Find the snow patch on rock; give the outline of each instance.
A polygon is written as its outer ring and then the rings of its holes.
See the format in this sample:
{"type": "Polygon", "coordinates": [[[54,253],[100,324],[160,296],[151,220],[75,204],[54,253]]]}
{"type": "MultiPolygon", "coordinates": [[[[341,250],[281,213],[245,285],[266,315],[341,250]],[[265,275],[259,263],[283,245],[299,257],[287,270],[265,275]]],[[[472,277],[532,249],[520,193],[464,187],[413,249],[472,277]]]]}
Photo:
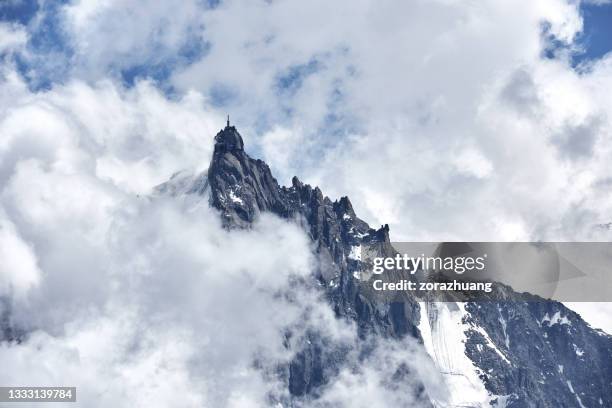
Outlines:
{"type": "Polygon", "coordinates": [[[443,302],[420,302],[420,317],[419,328],[427,352],[432,358],[442,374],[449,392],[449,401],[432,401],[436,407],[489,407],[491,398],[480,378],[476,367],[466,354],[466,332],[471,328],[469,324],[464,323],[464,318],[467,314],[463,303],[443,302]]]}
{"type": "Polygon", "coordinates": [[[348,256],[349,259],[360,261],[362,260],[361,245],[355,245],[357,246],[352,246],[350,252],[348,256]]]}
{"type": "Polygon", "coordinates": [[[229,197],[232,202],[240,204],[244,204],[243,200],[239,197],[236,194],[233,190],[230,190],[229,193],[229,197]]]}
{"type": "Polygon", "coordinates": [[[548,328],[556,324],[565,325],[571,325],[571,321],[565,316],[561,316],[560,312],[558,310],[551,318],[547,312],[541,322],[542,325],[547,324],[548,328]]]}

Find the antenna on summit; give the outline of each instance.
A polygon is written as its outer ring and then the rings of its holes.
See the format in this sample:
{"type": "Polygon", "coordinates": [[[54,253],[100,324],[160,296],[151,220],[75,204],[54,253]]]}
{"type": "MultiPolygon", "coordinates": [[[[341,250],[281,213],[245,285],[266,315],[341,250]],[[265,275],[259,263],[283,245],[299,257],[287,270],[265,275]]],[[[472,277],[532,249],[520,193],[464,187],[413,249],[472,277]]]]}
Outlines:
{"type": "Polygon", "coordinates": [[[227,127],[230,127],[230,123],[229,114],[227,116],[227,127]]]}

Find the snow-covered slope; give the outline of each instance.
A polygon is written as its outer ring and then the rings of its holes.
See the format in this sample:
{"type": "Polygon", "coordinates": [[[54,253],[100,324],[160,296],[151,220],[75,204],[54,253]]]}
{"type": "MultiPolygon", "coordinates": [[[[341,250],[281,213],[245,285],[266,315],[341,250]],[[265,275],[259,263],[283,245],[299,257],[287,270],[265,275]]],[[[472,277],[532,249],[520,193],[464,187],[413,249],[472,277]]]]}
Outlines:
{"type": "Polygon", "coordinates": [[[478,369],[466,354],[466,346],[468,325],[464,320],[466,312],[463,304],[454,302],[420,302],[421,311],[419,328],[425,348],[436,364],[444,378],[449,392],[449,397],[447,401],[433,401],[437,407],[488,407],[490,399],[489,394],[478,374],[478,369]]]}

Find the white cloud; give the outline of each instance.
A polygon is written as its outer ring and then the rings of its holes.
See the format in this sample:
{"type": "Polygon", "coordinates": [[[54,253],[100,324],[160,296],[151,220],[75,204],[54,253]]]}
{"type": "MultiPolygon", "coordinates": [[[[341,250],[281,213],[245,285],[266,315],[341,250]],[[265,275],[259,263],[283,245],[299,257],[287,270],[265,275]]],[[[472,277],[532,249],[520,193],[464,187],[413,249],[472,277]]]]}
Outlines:
{"type": "Polygon", "coordinates": [[[612,322],[610,319],[610,315],[612,312],[612,303],[608,303],[600,302],[596,303],[592,302],[565,302],[565,305],[569,308],[580,314],[584,320],[596,329],[600,329],[608,333],[612,333],[612,322]]]}
{"type": "MultiPolygon", "coordinates": [[[[6,154],[2,167],[12,166],[19,158],[40,158],[47,164],[54,164],[56,169],[68,172],[89,174],[93,171],[102,179],[110,179],[126,191],[142,193],[150,190],[152,186],[168,179],[173,172],[184,167],[201,167],[207,165],[212,149],[212,139],[222,119],[205,108],[205,100],[196,93],[188,93],[175,103],[168,100],[148,82],[142,82],[129,91],[122,90],[109,81],[104,81],[91,86],[76,82],[48,93],[30,94],[18,83],[6,82],[3,87],[11,97],[5,102],[11,107],[3,112],[1,125],[3,136],[0,147],[6,154]]],[[[6,168],[2,173],[2,177],[8,177],[6,168]]]]}
{"type": "Polygon", "coordinates": [[[200,35],[203,27],[201,22],[202,2],[194,0],[175,2],[162,2],[154,4],[144,1],[119,1],[115,0],[93,1],[78,1],[67,3],[62,10],[62,27],[66,32],[76,53],[71,62],[73,73],[89,79],[104,77],[110,72],[116,73],[135,66],[141,67],[170,62],[180,58],[179,54],[188,46],[187,40],[201,40],[200,35]]]}
{"type": "Polygon", "coordinates": [[[489,176],[493,170],[492,165],[479,151],[467,148],[464,151],[458,152],[454,162],[457,168],[457,171],[466,175],[478,178],[485,178],[489,176]]]}
{"type": "Polygon", "coordinates": [[[372,353],[363,360],[354,365],[342,369],[323,393],[311,406],[318,407],[338,406],[343,407],[367,407],[382,408],[392,406],[401,406],[420,407],[430,406],[430,398],[439,402],[448,402],[449,398],[448,391],[443,387],[444,380],[432,361],[425,353],[423,347],[407,339],[403,342],[384,342],[376,345],[372,353]],[[414,377],[420,379],[425,385],[425,389],[419,389],[420,383],[414,381],[414,377]]]}
{"type": "Polygon", "coordinates": [[[109,250],[105,245],[115,212],[125,201],[150,191],[152,187],[183,167],[197,168],[209,161],[212,146],[214,114],[205,111],[203,100],[194,93],[172,102],[163,97],[147,82],[129,91],[120,90],[109,81],[90,86],[78,82],[43,93],[31,94],[15,75],[9,74],[2,84],[3,108],[0,113],[0,127],[3,137],[0,143],[0,202],[5,211],[8,225],[14,225],[12,229],[5,229],[11,242],[25,242],[33,251],[41,274],[24,270],[23,277],[32,276],[28,281],[39,281],[45,276],[44,284],[29,292],[27,303],[40,313],[33,313],[31,324],[35,326],[44,322],[47,328],[61,329],[62,318],[89,304],[100,305],[108,295],[105,281],[110,262],[109,250]]]}
{"type": "MultiPolygon", "coordinates": [[[[137,0],[125,2],[72,3],[63,8],[63,16],[82,62],[75,62],[84,78],[94,78],[113,71],[113,65],[143,65],[175,53],[192,38],[211,47],[202,57],[171,74],[171,83],[184,91],[195,89],[220,101],[248,137],[257,136],[256,147],[285,182],[295,173],[334,196],[349,194],[361,215],[376,224],[391,222],[393,235],[399,239],[495,239],[500,224],[523,224],[532,239],[557,239],[590,235],[592,225],[602,221],[608,207],[575,213],[586,194],[572,193],[570,181],[598,178],[585,175],[584,163],[567,163],[567,151],[598,152],[605,139],[598,135],[607,129],[606,114],[587,85],[592,73],[578,76],[564,60],[542,60],[541,53],[546,44],[542,31],[543,23],[557,39],[570,45],[583,26],[577,3],[558,0],[507,4],[489,0],[476,5],[445,1],[404,3],[359,1],[348,4],[312,2],[257,2],[227,1],[211,9],[190,3],[175,8],[171,3],[150,9],[137,0]],[[384,206],[372,203],[373,192],[386,201],[384,213],[372,211],[384,206]],[[138,26],[120,23],[138,17],[138,26]],[[123,24],[123,30],[113,30],[114,24],[123,24]],[[169,8],[179,9],[180,13],[168,13],[169,8]]],[[[134,161],[128,169],[109,157],[100,159],[100,170],[114,177],[127,171],[140,175],[132,179],[151,180],[149,165],[134,161]]]]}
{"type": "Polygon", "coordinates": [[[5,217],[4,213],[0,211],[0,258],[3,262],[0,266],[0,293],[6,294],[10,294],[22,299],[30,288],[38,284],[41,278],[41,272],[38,267],[36,256],[30,245],[21,238],[17,232],[13,223],[5,217]]]}
{"type": "Polygon", "coordinates": [[[28,35],[24,26],[14,23],[0,22],[0,54],[8,52],[13,52],[24,47],[28,39],[28,35]]]}
{"type": "MultiPolygon", "coordinates": [[[[285,182],[295,172],[332,195],[350,195],[361,215],[375,223],[392,222],[392,234],[399,238],[423,239],[450,238],[495,238],[500,224],[519,222],[529,226],[526,234],[534,239],[586,234],[600,216],[590,212],[583,232],[575,232],[577,197],[569,192],[568,180],[582,175],[582,164],[568,164],[556,151],[579,145],[586,154],[597,147],[591,131],[601,132],[606,127],[599,104],[594,104],[592,90],[585,89],[586,77],[578,76],[565,61],[542,60],[543,39],[542,24],[559,40],[570,44],[583,27],[576,3],[557,0],[507,5],[493,1],[470,5],[454,2],[372,3],[368,1],[351,2],[350,6],[312,2],[224,2],[214,9],[186,7],[194,13],[189,19],[181,14],[164,21],[164,11],[154,7],[130,36],[130,47],[139,49],[135,61],[148,62],[158,50],[150,44],[159,27],[190,27],[211,47],[201,59],[173,73],[170,81],[181,90],[195,89],[220,100],[247,136],[265,130],[256,145],[285,182]],[[372,190],[394,209],[383,214],[373,212],[372,190]]],[[[111,2],[90,5],[77,2],[64,9],[71,28],[94,22],[85,34],[76,28],[72,34],[84,55],[96,62],[98,53],[89,54],[86,44],[95,44],[104,56],[98,67],[113,61],[132,62],[112,45],[112,35],[95,27],[111,17],[121,19],[135,9],[143,9],[138,1],[122,5],[111,2]]],[[[187,40],[188,34],[171,28],[173,41],[162,41],[162,54],[176,52],[177,46],[187,40]]],[[[109,173],[120,173],[111,160],[103,162],[109,173]]]]}

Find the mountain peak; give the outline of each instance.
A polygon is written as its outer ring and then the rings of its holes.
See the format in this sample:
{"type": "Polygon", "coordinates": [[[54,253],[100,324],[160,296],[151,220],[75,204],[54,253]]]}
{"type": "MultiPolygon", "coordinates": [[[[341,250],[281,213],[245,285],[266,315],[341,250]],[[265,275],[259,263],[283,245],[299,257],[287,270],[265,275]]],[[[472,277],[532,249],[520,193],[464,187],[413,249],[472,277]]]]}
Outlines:
{"type": "Polygon", "coordinates": [[[215,152],[241,151],[244,150],[244,143],[242,138],[240,134],[237,130],[235,126],[231,126],[229,120],[229,115],[228,117],[227,124],[225,128],[219,131],[215,137],[215,152]]]}
{"type": "MultiPolygon", "coordinates": [[[[348,196],[332,202],[318,187],[312,187],[293,176],[290,187],[279,186],[266,162],[250,157],[243,149],[242,137],[228,121],[226,127],[215,136],[215,150],[208,172],[194,181],[182,174],[177,174],[167,183],[157,188],[160,193],[209,195],[209,203],[221,213],[223,225],[229,228],[249,228],[261,213],[268,212],[301,225],[311,238],[316,255],[315,264],[315,280],[325,291],[337,316],[355,320],[361,339],[371,334],[396,339],[411,336],[422,342],[447,379],[468,378],[477,385],[465,385],[479,397],[483,388],[489,393],[491,406],[536,407],[612,406],[608,389],[612,379],[609,361],[612,354],[612,338],[594,330],[560,303],[535,300],[528,294],[508,293],[508,301],[465,302],[435,302],[436,298],[422,300],[409,293],[391,299],[389,303],[372,299],[361,280],[370,266],[361,259],[362,247],[375,249],[381,257],[396,256],[397,252],[390,243],[388,224],[375,229],[357,217],[348,196]],[[567,323],[550,324],[551,317],[557,314],[567,319],[567,323]],[[459,339],[446,341],[448,333],[457,333],[459,339]],[[592,370],[596,365],[604,370],[592,370]]],[[[310,340],[291,362],[286,381],[291,395],[301,397],[328,383],[343,362],[335,347],[323,347],[310,340]]],[[[483,406],[469,399],[469,406],[483,406]]]]}
{"type": "Polygon", "coordinates": [[[224,225],[244,227],[250,225],[261,211],[268,211],[283,215],[287,215],[287,209],[278,184],[267,165],[263,161],[252,159],[244,150],[244,145],[242,137],[235,127],[230,125],[228,116],[227,126],[215,136],[214,152],[208,171],[208,183],[211,195],[211,204],[222,211],[224,225]]]}

